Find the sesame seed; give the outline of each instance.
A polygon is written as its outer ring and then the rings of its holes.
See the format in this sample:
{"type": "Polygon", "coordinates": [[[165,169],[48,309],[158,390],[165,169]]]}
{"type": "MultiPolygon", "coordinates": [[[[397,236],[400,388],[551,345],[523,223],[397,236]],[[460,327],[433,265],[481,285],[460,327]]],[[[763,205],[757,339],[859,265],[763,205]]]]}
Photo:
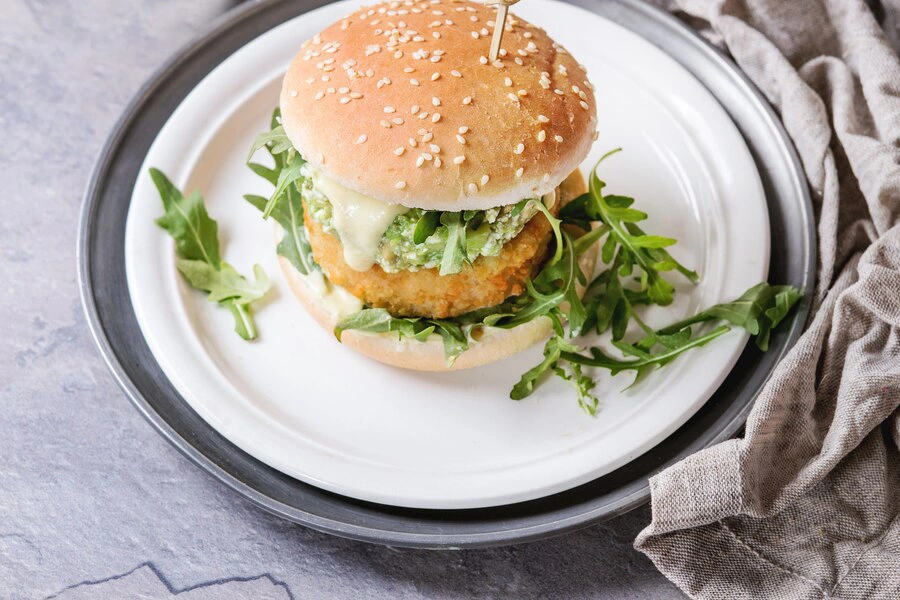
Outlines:
{"type": "Polygon", "coordinates": [[[558,135],[555,135],[554,138],[555,141],[559,143],[563,142],[564,141],[562,136],[558,135]]]}
{"type": "Polygon", "coordinates": [[[417,133],[420,135],[425,135],[428,133],[427,129],[423,128],[421,128],[417,130],[417,133]]]}
{"type": "Polygon", "coordinates": [[[471,104],[472,100],[472,96],[468,96],[464,98],[463,97],[462,104],[467,105],[471,104]]]}
{"type": "Polygon", "coordinates": [[[435,106],[440,106],[441,104],[441,102],[439,98],[437,97],[433,97],[432,100],[432,104],[435,106]]]}
{"type": "Polygon", "coordinates": [[[395,188],[400,189],[402,189],[406,188],[406,182],[401,180],[402,181],[397,181],[395,184],[395,188]]]}
{"type": "Polygon", "coordinates": [[[515,154],[521,154],[525,151],[524,150],[525,147],[523,143],[519,143],[515,148],[514,151],[515,154]]]}
{"type": "Polygon", "coordinates": [[[291,90],[289,93],[290,97],[294,98],[298,96],[298,92],[295,90],[291,90]]]}
{"type": "Polygon", "coordinates": [[[544,130],[540,130],[538,134],[537,135],[537,140],[540,142],[544,142],[546,138],[546,133],[544,130]]]}
{"type": "Polygon", "coordinates": [[[367,141],[367,137],[365,134],[361,134],[363,135],[360,135],[356,142],[356,144],[361,144],[367,141]]]}
{"type": "Polygon", "coordinates": [[[439,79],[440,78],[440,74],[436,72],[434,73],[433,73],[431,77],[431,81],[435,81],[439,79]]]}
{"type": "Polygon", "coordinates": [[[429,113],[425,111],[418,113],[418,118],[421,120],[423,120],[427,118],[429,114],[429,113]]]}
{"type": "Polygon", "coordinates": [[[405,153],[405,148],[401,146],[401,147],[396,148],[393,152],[396,156],[401,156],[405,153]]]}
{"type": "Polygon", "coordinates": [[[558,89],[554,89],[553,92],[558,95],[563,95],[564,93],[563,91],[558,89]]]}
{"type": "Polygon", "coordinates": [[[462,76],[460,72],[456,70],[451,70],[451,75],[458,78],[462,76]]]}
{"type": "Polygon", "coordinates": [[[434,166],[437,168],[441,167],[442,163],[442,161],[440,157],[435,157],[434,162],[434,166]]]}
{"type": "Polygon", "coordinates": [[[477,40],[478,38],[479,40],[480,34],[476,31],[472,31],[471,34],[472,37],[477,40]]]}
{"type": "Polygon", "coordinates": [[[524,65],[524,61],[519,57],[517,55],[514,59],[514,61],[517,65],[522,66],[524,65]]]}
{"type": "Polygon", "coordinates": [[[409,138],[408,142],[411,147],[416,147],[417,145],[417,143],[415,139],[413,138],[409,138]]]}
{"type": "Polygon", "coordinates": [[[456,135],[456,138],[459,143],[464,145],[466,142],[465,138],[461,135],[456,135]]]}
{"type": "Polygon", "coordinates": [[[328,86],[327,91],[329,94],[333,94],[336,92],[335,88],[331,87],[329,87],[328,86]]]}
{"type": "Polygon", "coordinates": [[[342,104],[346,104],[350,102],[350,98],[348,97],[343,97],[338,101],[342,104]]]}
{"type": "Polygon", "coordinates": [[[427,152],[424,152],[420,155],[425,158],[423,159],[430,161],[434,159],[433,155],[427,152]]]}
{"type": "Polygon", "coordinates": [[[572,91],[577,94],[580,92],[580,88],[576,85],[572,85],[571,88],[572,91]]]}
{"type": "Polygon", "coordinates": [[[471,193],[476,193],[478,190],[477,185],[474,183],[469,183],[467,187],[468,187],[468,191],[471,193]]]}
{"type": "Polygon", "coordinates": [[[545,173],[542,178],[542,179],[545,183],[550,181],[550,175],[545,173]]]}
{"type": "Polygon", "coordinates": [[[527,31],[523,33],[523,37],[527,39],[529,39],[532,37],[532,33],[527,31]]]}
{"type": "Polygon", "coordinates": [[[394,108],[390,106],[385,106],[383,110],[385,113],[390,114],[396,112],[394,108]]]}
{"type": "Polygon", "coordinates": [[[402,70],[406,73],[411,73],[415,71],[415,69],[410,67],[407,67],[402,70]]]}
{"type": "Polygon", "coordinates": [[[521,178],[523,174],[524,170],[521,166],[520,168],[517,169],[515,173],[516,178],[521,178]]]}
{"type": "Polygon", "coordinates": [[[494,66],[497,68],[504,68],[504,66],[503,62],[498,59],[498,60],[493,61],[492,64],[494,66]]]}
{"type": "Polygon", "coordinates": [[[411,114],[415,115],[415,114],[419,112],[420,109],[418,105],[413,105],[411,108],[411,114]]]}
{"type": "Polygon", "coordinates": [[[513,84],[511,78],[507,77],[504,80],[504,82],[507,87],[511,87],[513,84]]]}
{"type": "Polygon", "coordinates": [[[361,93],[357,92],[351,92],[349,95],[350,98],[354,99],[358,99],[362,98],[363,95],[361,93]]]}
{"type": "Polygon", "coordinates": [[[523,49],[520,49],[516,51],[520,56],[525,57],[529,54],[523,49]]]}
{"type": "Polygon", "coordinates": [[[399,117],[396,117],[391,120],[392,122],[393,123],[397,125],[401,125],[405,122],[404,121],[403,119],[399,117]]]}
{"type": "Polygon", "coordinates": [[[403,52],[399,50],[394,53],[393,57],[396,59],[402,58],[403,54],[403,52]]]}
{"type": "Polygon", "coordinates": [[[488,61],[487,57],[483,56],[482,55],[479,59],[479,62],[484,65],[485,65],[489,62],[488,61]]]}
{"type": "Polygon", "coordinates": [[[587,96],[585,92],[583,90],[578,93],[579,97],[583,100],[587,100],[587,96]]]}
{"type": "Polygon", "coordinates": [[[315,95],[315,100],[321,100],[324,96],[325,95],[324,92],[320,91],[315,95]]]}
{"type": "Polygon", "coordinates": [[[440,113],[434,113],[431,119],[433,123],[436,123],[440,121],[441,120],[441,116],[440,113]]]}
{"type": "Polygon", "coordinates": [[[430,142],[433,138],[434,137],[432,133],[428,132],[422,136],[422,141],[428,143],[426,142],[430,142]]]}
{"type": "Polygon", "coordinates": [[[490,33],[488,29],[486,28],[481,28],[480,33],[482,36],[486,36],[490,33]]]}
{"type": "Polygon", "coordinates": [[[435,31],[433,33],[432,31],[432,36],[436,39],[440,39],[441,35],[439,32],[435,31]]]}
{"type": "Polygon", "coordinates": [[[586,102],[582,100],[580,101],[580,105],[584,110],[588,110],[589,108],[589,104],[586,102]]]}
{"type": "Polygon", "coordinates": [[[518,89],[517,95],[521,97],[527,96],[528,92],[524,89],[520,89],[519,91],[518,89]]]}
{"type": "Polygon", "coordinates": [[[429,148],[432,152],[436,154],[440,153],[441,150],[439,146],[435,144],[430,144],[429,148]]]}
{"type": "Polygon", "coordinates": [[[465,161],[465,156],[461,155],[457,156],[453,159],[453,163],[458,165],[461,164],[465,161]]]}
{"type": "Polygon", "coordinates": [[[418,86],[420,85],[418,80],[416,79],[410,79],[409,82],[414,86],[418,86]]]}
{"type": "Polygon", "coordinates": [[[510,92],[509,94],[508,92],[508,98],[514,102],[519,102],[519,100],[518,96],[510,92]]]}
{"type": "Polygon", "coordinates": [[[416,160],[415,165],[416,163],[416,167],[422,167],[425,161],[424,157],[420,155],[416,160]]]}
{"type": "Polygon", "coordinates": [[[349,92],[349,88],[347,87],[340,87],[338,90],[338,92],[342,94],[346,94],[349,92]]]}
{"type": "Polygon", "coordinates": [[[441,58],[441,56],[439,55],[435,55],[430,58],[430,62],[435,63],[440,62],[441,58]]]}
{"type": "Polygon", "coordinates": [[[385,128],[390,128],[391,126],[391,125],[388,121],[384,120],[381,120],[380,123],[381,126],[385,128]]]}
{"type": "Polygon", "coordinates": [[[551,120],[549,118],[543,115],[538,115],[537,118],[538,121],[542,123],[547,123],[551,120]]]}
{"type": "Polygon", "coordinates": [[[500,57],[505,57],[509,54],[508,53],[506,50],[506,49],[501,48],[498,53],[500,57]]]}
{"type": "Polygon", "coordinates": [[[483,175],[480,181],[481,185],[483,186],[487,184],[489,182],[490,178],[487,174],[483,175]]]}

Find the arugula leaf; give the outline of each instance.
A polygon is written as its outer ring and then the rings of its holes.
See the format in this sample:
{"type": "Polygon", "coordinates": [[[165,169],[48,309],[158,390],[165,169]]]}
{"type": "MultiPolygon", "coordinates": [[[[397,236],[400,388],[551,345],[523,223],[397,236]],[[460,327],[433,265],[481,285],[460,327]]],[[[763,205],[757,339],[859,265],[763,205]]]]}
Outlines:
{"type": "Polygon", "coordinates": [[[459,272],[466,257],[466,225],[461,212],[442,212],[440,218],[440,223],[448,228],[448,236],[441,260],[439,274],[442,276],[459,272]]]}
{"type": "Polygon", "coordinates": [[[673,324],[659,331],[658,334],[670,334],[696,323],[713,320],[724,320],[743,328],[756,338],[757,346],[763,351],[767,350],[771,332],[785,317],[802,296],[796,287],[785,285],[771,285],[764,282],[752,287],[737,299],[731,302],[715,305],[704,310],[693,316],[673,324]]]}
{"type": "Polygon", "coordinates": [[[277,180],[275,189],[272,194],[263,210],[263,218],[268,219],[281,199],[287,195],[289,189],[303,178],[302,172],[302,168],[306,161],[301,158],[299,154],[294,153],[294,156],[288,159],[288,163],[281,171],[277,180]]]}
{"type": "MultiPolygon", "coordinates": [[[[284,234],[276,249],[278,254],[288,259],[300,273],[306,275],[316,270],[321,270],[314,259],[306,230],[304,226],[304,215],[302,203],[299,192],[293,189],[288,189],[285,202],[278,204],[273,211],[272,215],[283,229],[284,234]]],[[[265,197],[253,195],[245,195],[244,199],[261,211],[263,211],[268,201],[265,197]]]]}
{"type": "Polygon", "coordinates": [[[177,262],[177,269],[186,277],[193,287],[209,292],[209,301],[214,302],[221,302],[227,300],[232,300],[238,304],[246,304],[263,297],[270,286],[266,273],[258,264],[253,267],[255,281],[251,282],[238,273],[229,263],[223,261],[218,269],[205,262],[197,260],[182,259],[177,262]]]}
{"type": "Polygon", "coordinates": [[[543,353],[543,361],[522,375],[519,381],[512,389],[509,397],[514,400],[520,400],[532,394],[536,385],[546,373],[554,368],[564,352],[577,352],[581,349],[572,344],[560,335],[554,335],[546,344],[543,353]]]}
{"type": "Polygon", "coordinates": [[[555,239],[555,250],[554,255],[549,264],[551,265],[557,262],[561,259],[563,251],[563,242],[561,230],[561,220],[553,216],[549,209],[545,206],[542,200],[540,198],[532,200],[539,211],[543,213],[551,226],[555,239]]]}
{"type": "Polygon", "coordinates": [[[293,147],[283,128],[280,124],[280,109],[275,108],[270,123],[270,131],[264,132],[258,135],[252,146],[247,159],[248,167],[258,175],[264,178],[274,185],[275,189],[263,209],[263,218],[267,219],[271,216],[279,202],[288,195],[289,191],[297,192],[296,185],[303,179],[302,168],[306,162],[293,147]],[[270,168],[258,163],[251,162],[252,158],[257,151],[264,147],[275,163],[274,168],[270,168]]]}
{"type": "Polygon", "coordinates": [[[448,368],[452,366],[458,356],[468,348],[468,336],[461,326],[451,320],[439,319],[402,318],[393,316],[386,310],[381,308],[366,308],[346,317],[337,323],[334,329],[334,334],[340,342],[342,332],[349,330],[356,330],[379,333],[396,332],[400,338],[413,338],[421,342],[426,341],[430,335],[437,334],[442,338],[444,347],[445,359],[448,368]]]}
{"type": "Polygon", "coordinates": [[[177,255],[190,260],[203,260],[217,269],[220,263],[219,246],[217,235],[217,223],[208,216],[202,197],[198,191],[184,197],[181,193],[161,171],[151,167],[150,175],[159,193],[166,214],[155,221],[159,226],[168,232],[175,241],[177,255]]]}
{"type": "Polygon", "coordinates": [[[250,303],[263,297],[270,287],[269,281],[263,269],[258,265],[253,266],[255,281],[250,283],[229,264],[221,260],[217,232],[217,223],[208,215],[201,195],[197,191],[185,197],[160,170],[151,167],[150,175],[159,193],[165,212],[156,222],[162,228],[174,239],[179,260],[176,266],[193,287],[209,292],[209,301],[217,302],[228,309],[235,319],[235,331],[243,338],[249,340],[256,338],[257,333],[250,309],[250,303]]]}
{"type": "Polygon", "coordinates": [[[425,211],[419,219],[416,225],[414,232],[413,240],[415,244],[420,244],[425,242],[436,230],[440,222],[441,214],[439,211],[425,211]]]}

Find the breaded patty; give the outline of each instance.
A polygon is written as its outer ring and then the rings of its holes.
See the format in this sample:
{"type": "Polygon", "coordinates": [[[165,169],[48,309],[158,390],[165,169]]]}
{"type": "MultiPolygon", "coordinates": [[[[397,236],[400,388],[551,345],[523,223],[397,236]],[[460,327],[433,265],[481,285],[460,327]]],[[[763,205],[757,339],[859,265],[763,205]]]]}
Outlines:
{"type": "MultiPolygon", "coordinates": [[[[478,258],[470,265],[466,264],[459,273],[441,276],[437,268],[414,271],[386,272],[377,265],[364,272],[354,270],[344,262],[342,245],[338,238],[323,231],[322,226],[306,214],[306,227],[314,257],[332,282],[343,287],[370,306],[387,309],[392,315],[438,318],[452,317],[480,308],[496,305],[510,297],[525,292],[525,281],[544,263],[552,235],[552,228],[543,213],[535,215],[516,237],[506,243],[498,255],[478,258]]],[[[562,205],[587,190],[580,172],[576,171],[560,184],[560,201],[554,205],[551,212],[555,215],[562,205]]]]}

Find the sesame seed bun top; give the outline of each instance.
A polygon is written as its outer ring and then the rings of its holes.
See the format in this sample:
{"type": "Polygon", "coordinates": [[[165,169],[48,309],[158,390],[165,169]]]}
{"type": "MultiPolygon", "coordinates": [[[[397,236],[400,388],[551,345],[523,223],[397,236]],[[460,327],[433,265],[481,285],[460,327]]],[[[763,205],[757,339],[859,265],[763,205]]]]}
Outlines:
{"type": "Polygon", "coordinates": [[[304,43],[285,75],[281,96],[282,124],[295,147],[309,163],[344,186],[387,203],[437,210],[487,209],[551,192],[585,159],[594,137],[596,124],[595,97],[583,67],[541,29],[509,14],[498,61],[488,61],[496,9],[466,0],[430,0],[426,2],[385,2],[358,10],[304,43]]]}

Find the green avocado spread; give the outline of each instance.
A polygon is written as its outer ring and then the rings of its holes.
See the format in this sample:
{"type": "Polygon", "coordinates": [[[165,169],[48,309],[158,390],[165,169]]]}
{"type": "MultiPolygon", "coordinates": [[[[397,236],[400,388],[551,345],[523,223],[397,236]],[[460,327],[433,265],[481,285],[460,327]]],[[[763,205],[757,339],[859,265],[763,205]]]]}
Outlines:
{"type": "MultiPolygon", "coordinates": [[[[445,223],[457,222],[465,228],[465,259],[470,263],[480,256],[495,256],[499,254],[504,244],[518,235],[527,223],[539,210],[534,200],[528,199],[515,204],[479,211],[466,211],[452,213],[412,208],[396,217],[386,229],[379,245],[374,261],[386,272],[395,272],[405,270],[415,271],[440,266],[451,234],[451,227],[445,223]],[[420,237],[427,234],[418,244],[415,239],[418,227],[420,237]]],[[[315,186],[315,177],[304,177],[301,184],[301,194],[311,218],[317,221],[327,233],[340,237],[335,229],[332,202],[315,186]]]]}

